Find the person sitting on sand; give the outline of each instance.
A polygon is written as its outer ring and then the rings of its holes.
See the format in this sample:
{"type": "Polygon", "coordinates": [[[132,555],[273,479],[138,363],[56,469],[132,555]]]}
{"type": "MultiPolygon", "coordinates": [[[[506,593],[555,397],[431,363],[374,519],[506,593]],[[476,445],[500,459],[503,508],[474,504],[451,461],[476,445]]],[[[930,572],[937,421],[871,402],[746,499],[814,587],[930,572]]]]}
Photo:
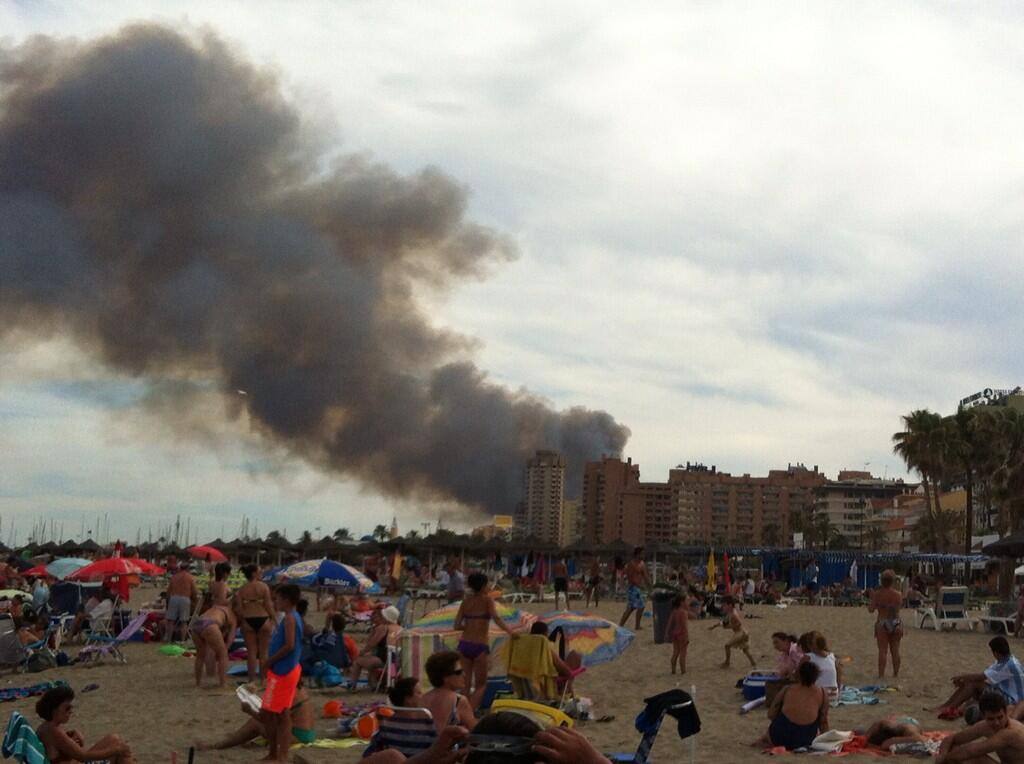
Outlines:
{"type": "Polygon", "coordinates": [[[979,707],[983,717],[981,721],[945,738],[939,748],[936,764],[944,764],[951,762],[992,763],[994,753],[1003,764],[1019,764],[1024,762],[1024,724],[1009,717],[1005,695],[995,690],[985,690],[979,698],[979,707]]]}
{"type": "Polygon", "coordinates": [[[59,686],[46,691],[36,704],[36,712],[43,720],[36,732],[46,751],[46,755],[51,764],[63,764],[73,762],[97,762],[105,760],[113,764],[136,764],[129,745],[119,736],[114,734],[106,735],[90,747],[86,747],[83,737],[77,731],[64,729],[64,725],[69,722],[73,711],[74,692],[69,686],[59,686]]]}
{"type": "Polygon", "coordinates": [[[892,751],[893,746],[905,743],[923,742],[925,739],[919,722],[914,717],[891,715],[871,725],[862,735],[866,736],[868,744],[883,750],[892,751]]]}
{"type": "MultiPolygon", "coordinates": [[[[316,740],[315,719],[315,709],[308,692],[300,679],[291,708],[291,743],[308,744],[316,740]]],[[[242,726],[219,741],[211,742],[198,741],[195,745],[198,750],[223,750],[239,746],[258,738],[266,738],[266,731],[258,713],[244,703],[240,705],[242,712],[249,717],[242,726]]]]}
{"type": "Polygon", "coordinates": [[[28,623],[22,626],[18,630],[18,636],[19,640],[23,646],[36,643],[43,639],[46,634],[49,627],[49,618],[44,615],[39,615],[34,622],[28,623]]]}
{"type": "Polygon", "coordinates": [[[1000,635],[990,640],[988,644],[995,661],[983,673],[955,675],[951,680],[956,689],[946,701],[930,710],[940,711],[941,716],[958,716],[961,708],[967,701],[979,698],[982,693],[990,689],[998,691],[1005,697],[1008,704],[1013,706],[1024,700],[1024,669],[1016,657],[1011,654],[1009,644],[1005,637],[1000,635]]]}
{"type": "Polygon", "coordinates": [[[646,565],[643,559],[643,547],[636,547],[634,551],[633,559],[626,565],[624,574],[628,585],[626,592],[627,600],[627,606],[620,620],[620,626],[625,626],[630,614],[635,612],[635,620],[634,631],[641,630],[641,622],[645,606],[645,589],[651,585],[646,565]]]}
{"type": "Polygon", "coordinates": [[[465,690],[466,678],[464,671],[460,664],[460,654],[454,651],[440,651],[430,656],[425,663],[425,672],[432,688],[422,696],[423,705],[431,711],[438,732],[450,725],[460,725],[470,730],[475,726],[476,719],[469,700],[462,694],[465,690]]]}
{"type": "Polygon", "coordinates": [[[817,735],[829,729],[829,699],[827,693],[816,684],[819,672],[814,663],[804,662],[797,669],[797,683],[785,686],[779,691],[768,710],[768,715],[771,720],[767,733],[753,744],[756,746],[769,745],[783,747],[789,750],[809,747],[817,735]]]}
{"type": "Polygon", "coordinates": [[[891,653],[893,677],[898,678],[901,663],[900,644],[904,633],[899,613],[903,603],[903,598],[900,592],[894,588],[896,577],[893,570],[884,570],[880,578],[880,587],[872,592],[868,605],[868,613],[877,613],[874,631],[878,652],[878,678],[884,678],[887,658],[891,653]]]}
{"type": "Polygon", "coordinates": [[[744,621],[738,610],[736,601],[730,596],[723,598],[723,615],[720,622],[711,626],[709,632],[720,627],[731,629],[735,635],[727,641],[724,647],[725,653],[725,659],[719,668],[729,668],[731,659],[731,649],[740,649],[748,659],[753,668],[756,664],[749,650],[750,637],[744,626],[744,621]]]}
{"type": "Polygon", "coordinates": [[[804,654],[800,647],[796,636],[788,633],[779,631],[772,634],[772,644],[777,653],[775,673],[780,680],[787,682],[796,681],[796,675],[799,665],[804,662],[804,654]]]}
{"type": "Polygon", "coordinates": [[[824,688],[832,697],[837,695],[842,683],[842,669],[834,654],[830,650],[825,636],[816,630],[802,634],[798,642],[799,646],[804,653],[804,661],[814,663],[820,671],[817,686],[824,688]]]}
{"type": "Polygon", "coordinates": [[[201,686],[204,669],[212,674],[215,667],[219,688],[226,687],[226,674],[228,662],[228,646],[233,639],[236,626],[234,615],[226,605],[214,605],[200,615],[189,628],[196,648],[194,670],[196,688],[201,686]]]}

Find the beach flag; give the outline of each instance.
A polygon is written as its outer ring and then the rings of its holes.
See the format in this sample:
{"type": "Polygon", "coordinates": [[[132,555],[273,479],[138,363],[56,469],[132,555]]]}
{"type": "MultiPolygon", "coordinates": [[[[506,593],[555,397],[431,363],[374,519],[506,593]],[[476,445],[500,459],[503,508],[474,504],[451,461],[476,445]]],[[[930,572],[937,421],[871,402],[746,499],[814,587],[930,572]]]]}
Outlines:
{"type": "Polygon", "coordinates": [[[400,579],[403,565],[403,556],[397,549],[394,554],[391,576],[396,581],[400,579]]]}
{"type": "Polygon", "coordinates": [[[715,591],[716,587],[716,575],[715,562],[713,550],[709,551],[709,557],[707,567],[707,574],[706,589],[709,591],[715,591]]]}

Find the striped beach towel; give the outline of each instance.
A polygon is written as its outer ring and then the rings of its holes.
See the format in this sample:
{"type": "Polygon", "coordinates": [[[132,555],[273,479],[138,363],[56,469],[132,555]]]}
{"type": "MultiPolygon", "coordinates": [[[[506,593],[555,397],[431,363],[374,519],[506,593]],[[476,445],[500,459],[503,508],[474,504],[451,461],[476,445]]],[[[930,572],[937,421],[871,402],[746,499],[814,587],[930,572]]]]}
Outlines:
{"type": "Polygon", "coordinates": [[[0,748],[5,758],[13,757],[24,764],[49,764],[45,748],[33,728],[21,713],[14,711],[11,716],[0,748]]]}

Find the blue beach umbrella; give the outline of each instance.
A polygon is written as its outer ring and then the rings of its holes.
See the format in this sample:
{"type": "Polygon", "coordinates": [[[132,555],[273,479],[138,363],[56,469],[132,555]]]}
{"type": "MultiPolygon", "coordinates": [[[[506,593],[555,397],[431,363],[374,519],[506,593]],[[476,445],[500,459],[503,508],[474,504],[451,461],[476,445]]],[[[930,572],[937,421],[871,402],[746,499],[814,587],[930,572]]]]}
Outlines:
{"type": "Polygon", "coordinates": [[[78,558],[60,558],[52,561],[46,566],[46,570],[49,575],[58,579],[64,579],[76,571],[90,564],[89,560],[78,558]]]}
{"type": "Polygon", "coordinates": [[[359,570],[349,565],[326,559],[320,559],[299,562],[288,566],[277,572],[276,578],[280,581],[286,581],[303,586],[323,586],[369,592],[379,591],[379,587],[359,570]]]}

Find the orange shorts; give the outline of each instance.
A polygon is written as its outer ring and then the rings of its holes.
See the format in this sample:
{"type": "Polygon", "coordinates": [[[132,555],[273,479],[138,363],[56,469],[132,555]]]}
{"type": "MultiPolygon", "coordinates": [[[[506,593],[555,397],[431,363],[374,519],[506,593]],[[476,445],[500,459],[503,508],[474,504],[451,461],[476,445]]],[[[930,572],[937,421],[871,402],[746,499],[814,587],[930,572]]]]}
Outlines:
{"type": "Polygon", "coordinates": [[[282,713],[291,708],[301,675],[301,666],[297,665],[285,675],[277,675],[272,671],[267,672],[265,691],[262,698],[261,710],[273,713],[282,713]]]}

